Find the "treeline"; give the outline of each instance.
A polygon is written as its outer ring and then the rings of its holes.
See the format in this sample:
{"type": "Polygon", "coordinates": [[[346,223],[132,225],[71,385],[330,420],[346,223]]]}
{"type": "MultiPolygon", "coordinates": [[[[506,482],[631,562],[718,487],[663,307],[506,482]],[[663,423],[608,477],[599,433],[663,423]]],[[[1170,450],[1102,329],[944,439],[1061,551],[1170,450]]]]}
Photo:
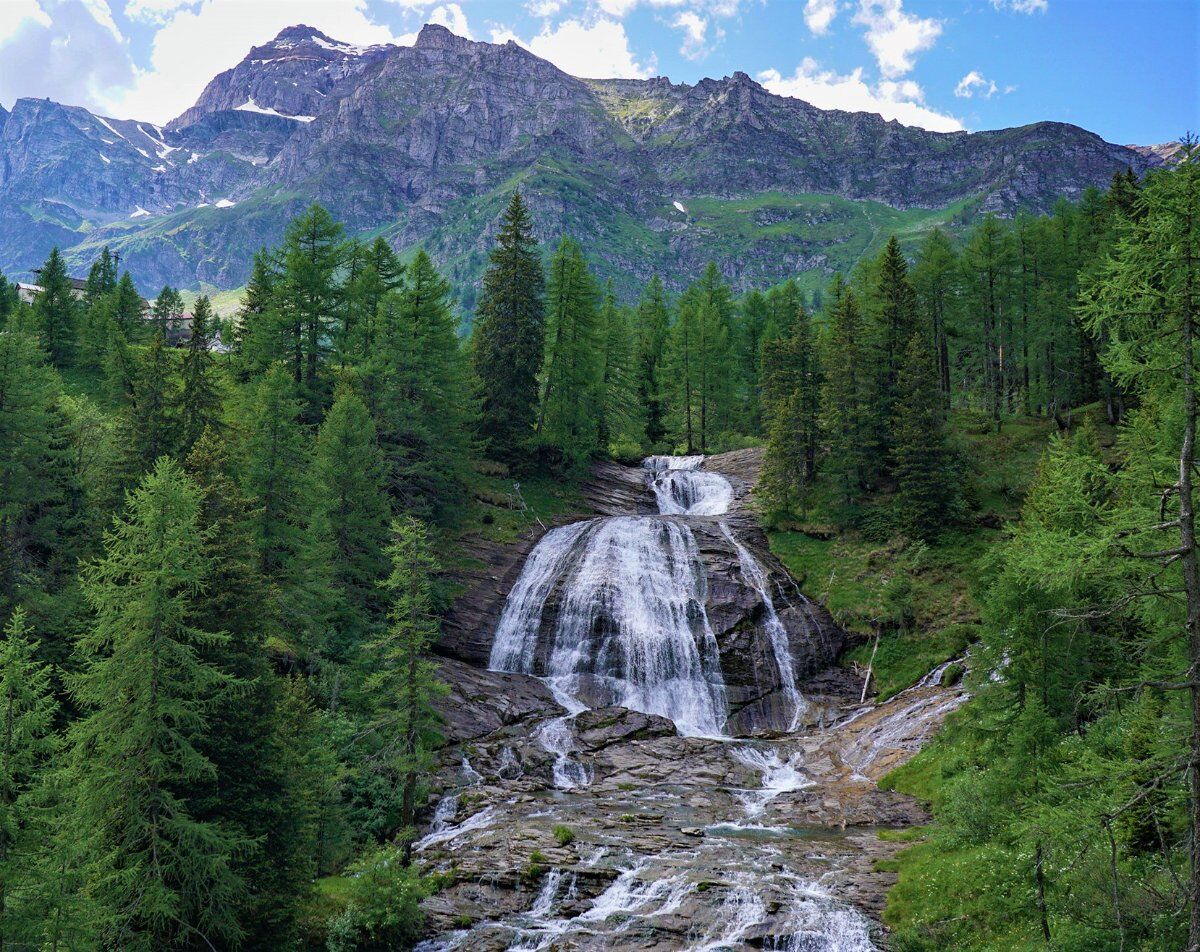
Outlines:
{"type": "MultiPolygon", "coordinates": [[[[991,559],[984,592],[983,639],[971,652],[973,702],[931,749],[896,777],[933,796],[937,825],[929,841],[913,851],[892,901],[901,925],[896,947],[913,950],[1042,948],[1170,950],[1200,948],[1200,579],[1195,528],[1198,290],[1200,259],[1200,155],[1189,141],[1174,168],[1152,172],[1138,187],[1123,181],[1109,193],[1110,216],[1095,253],[1080,270],[1068,340],[1079,371],[1072,400],[1099,398],[1120,410],[1120,427],[1102,442],[1095,424],[1076,425],[1052,439],[1025,502],[1020,520],[991,559]]],[[[1030,377],[1050,382],[1049,343],[1064,341],[1062,333],[1043,332],[1043,360],[1030,377]]],[[[984,381],[985,400],[995,401],[994,378],[984,381]]],[[[1031,401],[1054,399],[1031,383],[1031,401]]],[[[1062,368],[1063,347],[1055,346],[1056,369],[1062,368]]],[[[1016,248],[1020,225],[1009,232],[1016,248]]]]}

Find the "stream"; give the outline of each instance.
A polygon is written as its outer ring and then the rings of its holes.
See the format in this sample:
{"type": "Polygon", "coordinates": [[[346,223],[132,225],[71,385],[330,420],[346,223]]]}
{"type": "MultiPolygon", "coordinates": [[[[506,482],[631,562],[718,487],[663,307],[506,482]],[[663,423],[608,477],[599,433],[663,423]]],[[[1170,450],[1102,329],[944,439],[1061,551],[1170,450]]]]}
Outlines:
{"type": "Polygon", "coordinates": [[[918,805],[874,786],[881,774],[913,754],[966,694],[940,682],[945,665],[885,705],[858,704],[859,683],[803,681],[798,650],[819,637],[820,627],[800,590],[738,535],[744,519],[734,483],[702,457],[649,457],[644,463],[645,511],[587,519],[550,529],[527,556],[499,614],[487,667],[498,675],[537,678],[559,710],[537,720],[516,722],[458,750],[439,775],[440,789],[414,851],[427,871],[445,872],[453,883],[424,903],[431,935],[417,947],[422,952],[461,950],[787,950],[791,952],[865,952],[885,947],[878,916],[891,876],[876,867],[898,848],[877,834],[880,826],[903,826],[923,819],[918,805]],[[716,584],[746,610],[731,634],[711,616],[716,584]],[[717,638],[745,637],[736,659],[752,653],[751,684],[729,682],[734,652],[717,638]],[[725,540],[728,565],[716,574],[700,553],[698,535],[725,540]],[[736,698],[749,710],[777,712],[751,721],[733,709],[736,698]]]}

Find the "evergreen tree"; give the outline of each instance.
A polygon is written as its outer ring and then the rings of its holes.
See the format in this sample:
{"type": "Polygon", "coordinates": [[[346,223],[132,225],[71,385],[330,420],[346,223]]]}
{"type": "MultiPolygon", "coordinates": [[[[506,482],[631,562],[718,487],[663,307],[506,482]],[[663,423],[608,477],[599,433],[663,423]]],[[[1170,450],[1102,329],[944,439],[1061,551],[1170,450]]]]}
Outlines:
{"type": "Polygon", "coordinates": [[[203,553],[210,567],[206,589],[199,597],[196,610],[209,627],[226,633],[229,640],[204,647],[200,657],[242,682],[239,690],[221,693],[207,707],[207,726],[197,748],[214,766],[214,774],[194,784],[195,819],[224,824],[252,844],[233,857],[233,871],[256,887],[240,896],[235,911],[248,947],[283,946],[295,934],[299,909],[314,875],[312,834],[294,811],[308,793],[305,785],[312,781],[296,773],[295,757],[283,735],[290,731],[280,707],[280,688],[270,668],[265,649],[267,636],[276,632],[278,622],[271,611],[270,585],[259,571],[258,555],[251,532],[253,512],[232,475],[226,448],[213,429],[204,430],[185,461],[185,469],[200,491],[198,523],[203,539],[203,553]]]}
{"type": "MultiPolygon", "coordinates": [[[[341,289],[337,282],[338,271],[343,262],[342,226],[319,204],[313,204],[306,212],[291,222],[286,231],[280,252],[282,270],[274,301],[289,337],[293,378],[305,407],[305,419],[315,423],[326,400],[326,383],[323,374],[333,342],[338,332],[335,322],[341,310],[341,289]]],[[[271,360],[278,359],[282,355],[271,354],[271,360]]]]}
{"type": "Polygon", "coordinates": [[[30,838],[36,835],[36,795],[39,782],[56,747],[54,729],[57,706],[53,696],[49,668],[35,660],[35,642],[30,638],[24,611],[18,608],[11,614],[0,643],[0,945],[8,946],[28,937],[34,924],[23,921],[19,909],[15,911],[10,900],[14,887],[19,889],[28,872],[31,855],[41,844],[30,838]]]}
{"type": "Polygon", "coordinates": [[[151,318],[154,330],[166,340],[170,338],[172,332],[177,332],[182,325],[183,309],[183,301],[179,291],[168,285],[164,286],[154,301],[151,311],[151,318]]]}
{"type": "Polygon", "coordinates": [[[242,379],[264,372],[275,361],[287,361],[292,355],[294,344],[290,344],[288,329],[276,303],[276,292],[280,283],[278,258],[263,248],[256,252],[241,307],[237,314],[232,345],[242,379]]]}
{"type": "Polygon", "coordinates": [[[136,476],[152,468],[160,456],[174,454],[178,446],[179,426],[176,409],[178,405],[178,387],[173,370],[171,357],[160,330],[145,352],[138,358],[134,388],[132,412],[128,419],[128,440],[127,447],[129,472],[136,476]]]}
{"type": "Polygon", "coordinates": [[[893,469],[897,484],[898,518],[912,535],[924,539],[933,539],[953,518],[958,480],[952,452],[947,443],[943,402],[937,382],[936,361],[932,348],[923,334],[915,334],[910,341],[897,383],[891,428],[892,440],[893,469]]]}
{"type": "Polygon", "coordinates": [[[77,338],[78,308],[65,262],[55,247],[38,273],[38,279],[42,290],[34,300],[32,316],[40,339],[52,364],[59,367],[69,365],[75,355],[77,338]]]}
{"type": "Polygon", "coordinates": [[[639,406],[636,376],[636,343],[627,311],[617,303],[610,281],[605,293],[600,313],[600,324],[604,338],[602,381],[603,399],[599,424],[599,437],[601,448],[614,441],[630,442],[640,446],[644,437],[644,426],[639,406]]]}
{"type": "Polygon", "coordinates": [[[768,440],[763,477],[765,492],[779,508],[785,511],[798,503],[803,486],[815,480],[817,455],[820,436],[820,401],[821,379],[818,357],[808,316],[801,308],[787,337],[763,340],[761,362],[762,406],[768,440]]]}
{"type": "Polygon", "coordinates": [[[544,349],[544,277],[528,207],[518,190],[514,194],[502,218],[500,230],[483,281],[483,291],[476,313],[473,335],[473,365],[481,387],[480,431],[496,458],[514,465],[521,461],[528,446],[537,417],[538,385],[544,349]]]}
{"type": "Polygon", "coordinates": [[[107,244],[91,267],[86,282],[84,301],[85,306],[89,308],[96,304],[100,299],[115,291],[117,284],[116,266],[107,244]]]}
{"type": "Polygon", "coordinates": [[[647,285],[639,302],[636,314],[637,348],[636,382],[641,403],[645,411],[645,433],[648,444],[653,447],[663,442],[667,435],[667,409],[664,397],[665,384],[662,380],[670,331],[670,316],[665,292],[660,278],[655,274],[647,285]]]}
{"type": "Polygon", "coordinates": [[[370,246],[354,242],[347,253],[344,307],[339,351],[343,364],[364,361],[370,354],[371,341],[376,337],[376,322],[381,303],[386,296],[403,289],[405,269],[395,252],[384,238],[378,236],[370,246]]]}
{"type": "Polygon", "coordinates": [[[841,293],[832,312],[827,351],[823,364],[825,372],[821,399],[823,428],[829,444],[827,467],[839,485],[844,502],[854,502],[873,484],[878,448],[874,441],[875,431],[871,424],[875,386],[869,365],[865,360],[866,345],[863,336],[863,325],[856,296],[850,289],[841,293]]]}
{"type": "Polygon", "coordinates": [[[948,405],[951,391],[949,337],[958,290],[959,265],[956,253],[948,237],[939,229],[934,229],[927,236],[920,249],[912,274],[912,280],[923,331],[931,336],[937,355],[939,384],[948,405]]]}
{"type": "Polygon", "coordinates": [[[277,364],[270,368],[254,388],[248,402],[241,410],[239,424],[242,435],[240,470],[243,490],[253,505],[252,530],[259,559],[259,572],[277,583],[286,577],[303,542],[306,502],[309,497],[306,485],[308,450],[306,435],[300,420],[302,405],[295,395],[295,389],[285,365],[277,364]]]}
{"type": "Polygon", "coordinates": [[[409,844],[415,820],[418,783],[431,764],[430,752],[437,718],[431,703],[440,690],[429,652],[438,635],[438,623],[433,610],[430,582],[437,568],[424,526],[418,521],[407,517],[392,524],[393,539],[388,551],[392,561],[392,571],[383,585],[392,598],[387,627],[368,648],[369,672],[363,686],[370,700],[377,731],[387,738],[379,754],[398,783],[400,805],[399,822],[409,844]]]}
{"type": "Polygon", "coordinates": [[[142,299],[138,293],[127,270],[122,275],[114,291],[112,316],[126,340],[135,340],[141,337],[143,328],[145,307],[142,299]]]}
{"type": "Polygon", "coordinates": [[[968,332],[971,336],[972,357],[981,374],[987,407],[995,427],[999,431],[1004,400],[1003,335],[1004,307],[1011,260],[1009,244],[1001,226],[994,217],[988,216],[972,233],[962,256],[965,296],[974,318],[968,332]]]}
{"type": "Polygon", "coordinates": [[[345,614],[334,625],[340,644],[326,647],[328,655],[335,661],[347,661],[367,634],[380,607],[377,582],[383,576],[386,564],[385,549],[390,513],[384,489],[384,469],[376,439],[375,426],[364,402],[346,385],[340,387],[317,436],[311,481],[312,499],[308,509],[319,531],[327,533],[331,558],[328,568],[345,614]]]}
{"type": "Polygon", "coordinates": [[[125,409],[133,406],[137,389],[137,366],[128,339],[118,323],[114,320],[109,323],[106,330],[106,339],[104,363],[105,392],[111,402],[125,409]]]}
{"type": "Polygon", "coordinates": [[[190,452],[206,428],[221,426],[222,401],[214,358],[211,350],[213,317],[208,296],[201,296],[194,305],[191,332],[182,361],[181,374],[182,384],[179,399],[179,425],[181,452],[185,455],[190,452]]]}
{"type": "Polygon", "coordinates": [[[86,846],[90,887],[102,907],[107,945],[128,949],[160,949],[186,943],[235,944],[241,932],[231,913],[243,884],[231,870],[231,857],[244,845],[221,825],[196,820],[192,800],[195,783],[213,776],[214,766],[200,750],[210,701],[232,686],[229,676],[201,657],[226,637],[202,627],[196,606],[211,573],[198,523],[199,493],[177,464],[162,458],[133,494],[107,541],[105,557],[86,571],[86,594],[97,621],[79,644],[87,665],[67,683],[83,714],[69,730],[77,835],[86,846]]]}
{"type": "Polygon", "coordinates": [[[578,465],[591,457],[599,445],[599,420],[603,403],[603,334],[597,310],[597,289],[579,244],[564,236],[552,257],[549,267],[546,301],[546,337],[539,414],[536,431],[542,441],[555,448],[569,464],[578,465]]]}
{"type": "Polygon", "coordinates": [[[466,377],[467,369],[449,302],[450,288],[422,248],[407,267],[407,280],[401,290],[388,292],[380,302],[368,359],[362,374],[364,394],[378,423],[380,445],[385,459],[388,490],[401,508],[451,522],[462,506],[474,451],[472,439],[473,413],[466,377]]]}

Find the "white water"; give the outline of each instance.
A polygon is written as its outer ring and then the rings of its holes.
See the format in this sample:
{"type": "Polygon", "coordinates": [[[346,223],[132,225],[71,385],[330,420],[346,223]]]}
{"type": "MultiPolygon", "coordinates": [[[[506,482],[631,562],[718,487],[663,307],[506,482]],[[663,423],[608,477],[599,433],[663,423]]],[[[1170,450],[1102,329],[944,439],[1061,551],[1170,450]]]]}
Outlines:
{"type": "Polygon", "coordinates": [[[878,952],[870,938],[869,923],[857,910],[835,901],[817,883],[799,882],[793,888],[792,897],[779,935],[768,940],[763,948],[772,952],[878,952]]]}
{"type": "Polygon", "coordinates": [[[575,700],[585,691],[591,705],[615,705],[670,718],[684,735],[720,736],[727,712],[717,642],[705,615],[706,579],[692,531],[686,524],[652,517],[611,517],[574,524],[549,531],[530,555],[501,615],[490,659],[491,669],[543,675],[560,692],[575,700]],[[544,661],[537,657],[538,637],[550,611],[554,612],[550,652],[544,661]],[[558,605],[547,605],[554,593],[558,605]]]}
{"type": "Polygon", "coordinates": [[[792,709],[788,730],[795,731],[808,706],[797,686],[788,633],[778,616],[770,590],[768,579],[753,554],[737,540],[723,522],[720,529],[738,553],[740,571],[744,579],[759,595],[763,602],[766,612],[765,628],[771,644],[785,698],[792,709]]]}
{"type": "Polygon", "coordinates": [[[759,817],[769,803],[781,794],[806,788],[814,785],[800,771],[800,753],[795,754],[785,762],[780,758],[778,751],[773,748],[740,747],[731,749],[732,756],[745,766],[758,771],[761,776],[761,789],[745,791],[742,798],[748,817],[752,819],[759,817]]]}
{"type": "Polygon", "coordinates": [[[573,758],[577,750],[572,729],[570,725],[573,718],[569,716],[548,720],[537,730],[536,738],[544,749],[555,756],[553,768],[553,782],[557,789],[570,790],[587,785],[591,779],[591,774],[587,767],[573,758]]]}
{"type": "Polygon", "coordinates": [[[699,470],[704,458],[700,456],[679,457],[653,456],[644,460],[643,467],[652,471],[650,486],[655,496],[659,512],[666,515],[684,515],[713,516],[727,513],[733,500],[733,488],[722,474],[699,470]]]}
{"type": "Polygon", "coordinates": [[[629,916],[635,914],[642,916],[665,915],[675,911],[694,887],[681,875],[646,880],[641,878],[649,863],[643,862],[622,872],[605,891],[598,896],[590,909],[576,918],[580,922],[603,922],[615,916],[629,916]],[[651,904],[655,904],[653,910],[646,911],[651,904]]]}
{"type": "MultiPolygon", "coordinates": [[[[490,806],[468,818],[458,825],[444,825],[437,828],[437,818],[435,813],[435,827],[428,833],[414,844],[414,849],[419,852],[435,845],[447,844],[457,839],[467,833],[486,828],[491,825],[494,820],[496,811],[494,807],[490,806]]],[[[457,798],[455,798],[454,810],[457,810],[457,798]]],[[[439,811],[442,805],[439,801],[439,811]]],[[[450,817],[454,815],[452,810],[450,817]]]]}
{"type": "Polygon", "coordinates": [[[739,947],[749,930],[763,921],[767,915],[767,909],[763,899],[753,887],[750,877],[743,875],[740,880],[729,892],[723,901],[719,912],[717,928],[700,938],[699,943],[687,946],[688,952],[715,952],[739,947]]]}

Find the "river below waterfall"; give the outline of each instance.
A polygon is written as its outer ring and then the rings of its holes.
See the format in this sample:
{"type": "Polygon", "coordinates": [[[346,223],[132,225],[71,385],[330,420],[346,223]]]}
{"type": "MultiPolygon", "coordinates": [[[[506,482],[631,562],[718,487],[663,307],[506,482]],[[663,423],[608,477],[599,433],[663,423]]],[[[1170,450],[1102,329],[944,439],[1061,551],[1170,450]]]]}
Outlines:
{"type": "MultiPolygon", "coordinates": [[[[924,818],[912,800],[876,789],[878,776],[912,754],[964,697],[959,687],[942,685],[939,670],[885,705],[858,705],[858,687],[844,671],[812,672],[803,652],[824,637],[819,618],[790,580],[745,541],[744,490],[702,457],[652,457],[644,463],[642,510],[582,520],[549,530],[526,557],[495,621],[489,661],[505,710],[501,725],[449,750],[416,854],[426,870],[445,872],[451,884],[425,903],[430,934],[421,951],[578,949],[721,950],[765,949],[798,952],[860,952],[885,947],[877,917],[891,876],[876,867],[898,847],[878,836],[879,827],[910,824],[924,818]],[[699,540],[719,540],[726,565],[702,554],[699,540]],[[734,601],[745,609],[734,624],[713,614],[734,601]],[[534,695],[544,700],[527,715],[515,708],[534,695]]],[[[452,685],[465,705],[487,702],[483,690],[452,685]]]]}

